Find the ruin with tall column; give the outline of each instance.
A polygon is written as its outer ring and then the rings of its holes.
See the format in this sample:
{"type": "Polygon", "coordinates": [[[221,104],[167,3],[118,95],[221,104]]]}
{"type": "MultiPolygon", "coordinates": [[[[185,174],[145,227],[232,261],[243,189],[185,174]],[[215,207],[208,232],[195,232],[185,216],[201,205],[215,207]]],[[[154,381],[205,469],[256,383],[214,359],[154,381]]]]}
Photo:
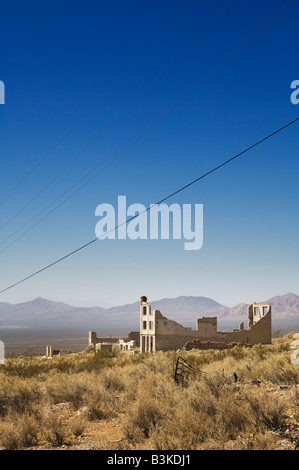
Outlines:
{"type": "Polygon", "coordinates": [[[217,348],[217,344],[241,344],[245,345],[264,344],[270,344],[272,340],[271,311],[271,305],[267,304],[260,304],[252,303],[248,309],[248,328],[244,328],[244,322],[240,324],[238,329],[226,332],[217,330],[217,317],[203,317],[196,320],[196,329],[185,327],[177,322],[164,317],[159,310],[152,310],[145,296],[140,297],[140,352],[151,352],[181,349],[187,343],[196,340],[213,345],[217,348]]]}

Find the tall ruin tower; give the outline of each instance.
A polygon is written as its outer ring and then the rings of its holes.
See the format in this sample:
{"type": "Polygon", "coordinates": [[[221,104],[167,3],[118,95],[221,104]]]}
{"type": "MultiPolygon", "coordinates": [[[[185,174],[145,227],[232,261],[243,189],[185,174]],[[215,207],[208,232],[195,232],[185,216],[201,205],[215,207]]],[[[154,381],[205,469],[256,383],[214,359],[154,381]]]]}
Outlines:
{"type": "Polygon", "coordinates": [[[140,299],[140,353],[147,352],[155,352],[156,349],[155,344],[155,324],[154,317],[151,310],[151,305],[147,301],[147,297],[143,295],[140,299]]]}

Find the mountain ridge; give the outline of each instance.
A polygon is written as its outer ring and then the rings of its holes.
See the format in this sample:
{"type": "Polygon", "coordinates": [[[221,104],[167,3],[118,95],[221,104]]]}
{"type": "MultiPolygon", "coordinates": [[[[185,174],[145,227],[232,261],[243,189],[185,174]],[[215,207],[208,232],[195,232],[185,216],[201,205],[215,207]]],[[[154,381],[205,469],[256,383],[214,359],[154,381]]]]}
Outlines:
{"type": "MultiPolygon", "coordinates": [[[[120,326],[139,329],[139,301],[129,304],[107,308],[98,306],[88,307],[77,307],[69,305],[63,302],[58,302],[38,297],[32,300],[15,304],[11,304],[7,302],[0,302],[0,329],[9,325],[16,327],[45,328],[70,328],[85,327],[91,330],[120,326]]],[[[233,307],[227,307],[210,298],[201,296],[179,296],[175,298],[164,298],[150,302],[153,309],[159,309],[163,315],[186,326],[195,326],[195,319],[204,316],[217,316],[221,322],[230,322],[247,321],[248,304],[240,303],[233,307]]],[[[299,328],[299,296],[292,293],[275,296],[268,300],[260,303],[271,303],[273,319],[278,320],[298,321],[299,328]]]]}

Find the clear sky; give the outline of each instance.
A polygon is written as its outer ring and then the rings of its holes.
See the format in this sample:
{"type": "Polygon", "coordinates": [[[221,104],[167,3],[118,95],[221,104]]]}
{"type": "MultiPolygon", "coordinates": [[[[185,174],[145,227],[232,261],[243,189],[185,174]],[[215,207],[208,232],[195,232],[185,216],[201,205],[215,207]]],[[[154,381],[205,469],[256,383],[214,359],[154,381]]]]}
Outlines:
{"type": "MultiPolygon", "coordinates": [[[[299,39],[298,33],[299,1],[214,74],[221,64],[289,2],[285,0],[261,1],[235,0],[224,10],[229,1],[176,0],[124,1],[119,0],[74,2],[64,0],[48,2],[15,0],[1,4],[0,57],[0,79],[5,83],[5,104],[0,106],[0,215],[1,219],[0,242],[0,290],[72,251],[95,237],[95,208],[102,203],[116,204],[118,195],[126,195],[128,203],[150,205],[299,116],[299,106],[291,103],[291,82],[299,79],[298,61],[299,39]],[[203,83],[194,93],[88,184],[22,237],[26,231],[63,200],[42,211],[68,189],[115,151],[169,107],[195,83],[203,83]],[[15,191],[11,191],[44,157],[43,161],[15,191]],[[48,155],[90,109],[84,120],[48,155]],[[128,69],[141,56],[137,63],[119,80],[128,69]],[[67,169],[57,176],[74,159],[67,169]]],[[[173,198],[172,203],[204,204],[204,244],[199,251],[184,251],[183,240],[100,240],[57,265],[2,294],[0,300],[15,303],[41,297],[73,304],[111,306],[134,302],[143,294],[151,300],[182,295],[207,296],[229,306],[242,302],[260,301],[289,291],[298,294],[298,247],[299,241],[298,200],[298,141],[299,127],[298,123],[173,198]]]]}

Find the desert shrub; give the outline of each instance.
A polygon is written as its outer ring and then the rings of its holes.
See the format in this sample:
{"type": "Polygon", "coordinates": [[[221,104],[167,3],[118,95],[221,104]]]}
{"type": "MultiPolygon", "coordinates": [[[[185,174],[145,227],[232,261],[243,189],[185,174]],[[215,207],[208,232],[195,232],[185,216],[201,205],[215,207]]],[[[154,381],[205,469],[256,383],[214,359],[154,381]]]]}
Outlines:
{"type": "Polygon", "coordinates": [[[88,390],[88,383],[85,375],[75,374],[72,375],[59,373],[52,377],[51,381],[48,381],[45,386],[46,393],[52,403],[62,403],[64,402],[71,403],[74,408],[77,409],[83,404],[83,399],[84,395],[88,390]]]}
{"type": "Polygon", "coordinates": [[[196,369],[201,369],[203,366],[222,361],[226,356],[226,350],[212,350],[214,349],[206,350],[196,350],[194,349],[190,351],[185,351],[180,355],[192,366],[196,369]]]}
{"type": "Polygon", "coordinates": [[[125,432],[125,439],[131,446],[136,446],[136,444],[148,439],[163,422],[171,411],[176,405],[175,396],[178,392],[176,385],[161,373],[149,372],[146,377],[141,377],[138,383],[136,383],[134,401],[127,404],[127,408],[124,415],[123,424],[125,432]]]}
{"type": "Polygon", "coordinates": [[[211,393],[211,394],[217,398],[219,398],[222,393],[226,383],[226,381],[225,377],[223,373],[215,373],[211,374],[203,375],[202,379],[206,387],[211,393]]]}
{"type": "Polygon", "coordinates": [[[227,382],[226,377],[222,375],[207,377],[202,381],[193,385],[188,392],[188,404],[190,408],[189,413],[198,412],[207,420],[212,419],[213,423],[209,433],[207,434],[207,438],[212,439],[216,437],[218,441],[224,440],[235,439],[240,433],[244,433],[250,429],[251,423],[249,406],[244,401],[240,389],[235,387],[234,383],[227,382]]]}
{"type": "Polygon", "coordinates": [[[107,418],[112,415],[111,410],[107,409],[107,408],[103,403],[99,403],[91,401],[89,401],[83,409],[83,413],[86,418],[91,421],[95,421],[100,420],[107,418]]]}
{"type": "Polygon", "coordinates": [[[49,361],[45,358],[33,356],[34,357],[29,356],[25,357],[19,357],[6,360],[2,368],[3,372],[5,372],[6,376],[18,377],[26,379],[30,379],[35,377],[43,373],[47,373],[49,370],[49,361]]]}
{"type": "Polygon", "coordinates": [[[259,391],[251,394],[247,393],[245,396],[245,400],[249,403],[252,417],[255,421],[256,427],[257,429],[261,429],[265,428],[268,430],[275,430],[280,428],[285,425],[285,414],[287,410],[287,406],[286,403],[278,400],[274,400],[270,397],[268,393],[264,391],[259,391]]]}
{"type": "Polygon", "coordinates": [[[246,432],[250,428],[251,418],[249,411],[249,407],[239,398],[235,392],[227,390],[225,394],[220,398],[219,402],[219,406],[217,416],[217,431],[223,435],[226,441],[235,439],[241,434],[246,432]]]}
{"type": "Polygon", "coordinates": [[[42,424],[42,435],[45,440],[54,446],[60,446],[64,444],[71,433],[67,426],[66,420],[61,414],[51,410],[47,410],[44,414],[42,424]]]}
{"type": "Polygon", "coordinates": [[[110,369],[105,373],[101,379],[103,384],[105,388],[111,392],[121,392],[125,390],[125,383],[121,375],[121,370],[120,372],[119,368],[115,367],[116,368],[110,369]]]}
{"type": "Polygon", "coordinates": [[[38,383],[34,380],[29,381],[24,379],[7,377],[3,377],[0,386],[0,416],[4,416],[12,410],[16,413],[23,413],[30,410],[34,405],[40,398],[40,389],[38,383]]]}
{"type": "Polygon", "coordinates": [[[70,434],[74,435],[76,437],[82,436],[87,426],[87,421],[85,417],[81,415],[77,415],[70,418],[68,422],[68,426],[70,434]]]}
{"type": "Polygon", "coordinates": [[[37,444],[38,440],[40,426],[40,422],[36,416],[31,414],[26,413],[17,418],[16,424],[19,442],[21,447],[27,447],[32,446],[37,444]]]}
{"type": "Polygon", "coordinates": [[[230,349],[228,349],[226,350],[226,354],[227,356],[231,356],[236,359],[239,360],[243,359],[246,357],[247,353],[246,348],[240,345],[237,345],[230,349]]]}
{"type": "Polygon", "coordinates": [[[259,360],[264,360],[267,356],[267,352],[266,348],[263,345],[259,344],[255,344],[252,349],[254,353],[255,353],[259,360]]]}
{"type": "Polygon", "coordinates": [[[250,372],[249,370],[245,377],[255,380],[259,380],[264,382],[268,382],[274,384],[294,384],[298,382],[299,378],[299,370],[294,365],[290,363],[289,355],[283,354],[279,354],[277,355],[270,356],[261,362],[253,361],[251,363],[250,372]]]}
{"type": "Polygon", "coordinates": [[[291,401],[293,412],[294,415],[296,420],[299,422],[299,391],[297,387],[293,392],[291,396],[291,401]]]}
{"type": "Polygon", "coordinates": [[[104,419],[109,418],[115,415],[115,408],[113,399],[107,395],[105,399],[105,395],[101,391],[95,388],[85,395],[83,400],[84,404],[80,411],[81,411],[84,417],[91,421],[101,420],[104,419]]]}
{"type": "Polygon", "coordinates": [[[209,436],[214,425],[213,419],[202,412],[190,413],[190,409],[183,407],[178,409],[173,413],[169,413],[158,426],[152,429],[148,439],[146,439],[138,443],[138,448],[150,450],[195,450],[199,448],[200,444],[204,442],[209,436]]]}
{"type": "Polygon", "coordinates": [[[126,424],[124,424],[125,434],[126,440],[130,443],[135,444],[145,439],[148,439],[155,429],[160,423],[163,417],[163,413],[160,406],[153,400],[145,400],[139,399],[134,405],[128,414],[126,424]]]}
{"type": "Polygon", "coordinates": [[[86,391],[82,396],[83,412],[85,417],[92,421],[110,418],[116,414],[118,410],[117,396],[118,390],[106,388],[105,383],[105,379],[102,377],[99,378],[96,374],[89,374],[88,383],[88,387],[86,391]]]}
{"type": "Polygon", "coordinates": [[[238,450],[244,451],[253,450],[260,450],[264,451],[277,449],[277,439],[273,433],[258,433],[251,437],[243,437],[239,435],[237,439],[231,440],[226,441],[220,438],[215,439],[211,438],[206,440],[203,445],[199,447],[199,449],[206,450],[229,450],[227,451],[238,450]]]}
{"type": "Polygon", "coordinates": [[[116,348],[110,352],[99,350],[94,354],[88,356],[82,361],[81,366],[79,370],[76,371],[84,371],[91,372],[100,371],[108,367],[112,367],[116,364],[115,360],[119,361],[119,356],[118,358],[119,353],[116,348]]]}
{"type": "Polygon", "coordinates": [[[11,413],[0,423],[0,444],[8,450],[16,450],[20,448],[29,447],[37,444],[39,431],[40,426],[38,421],[35,416],[26,413],[22,415],[11,413]]]}
{"type": "Polygon", "coordinates": [[[269,432],[264,432],[266,433],[258,433],[254,435],[251,442],[250,443],[250,450],[258,450],[262,451],[275,450],[277,449],[277,438],[273,433],[269,432]]]}
{"type": "Polygon", "coordinates": [[[20,445],[19,434],[18,430],[14,424],[15,423],[11,422],[4,421],[0,423],[0,442],[1,446],[8,450],[15,450],[19,449],[20,445]]]}

